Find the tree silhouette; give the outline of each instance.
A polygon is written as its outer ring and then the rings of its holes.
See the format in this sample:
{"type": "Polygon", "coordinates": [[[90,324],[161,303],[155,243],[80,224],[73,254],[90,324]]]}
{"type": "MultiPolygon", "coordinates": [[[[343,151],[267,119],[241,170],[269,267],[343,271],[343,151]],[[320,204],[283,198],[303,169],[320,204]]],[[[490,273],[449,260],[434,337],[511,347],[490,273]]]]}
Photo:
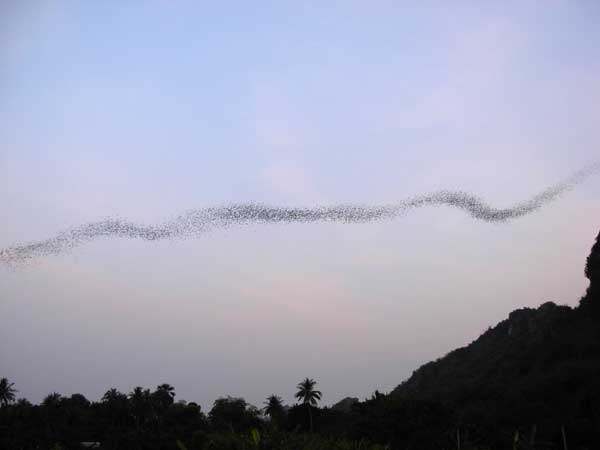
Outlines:
{"type": "Polygon", "coordinates": [[[29,408],[33,406],[28,400],[24,398],[21,398],[17,400],[16,405],[22,408],[29,408]]]}
{"type": "Polygon", "coordinates": [[[166,383],[157,386],[156,391],[152,393],[153,400],[159,411],[162,412],[166,411],[171,404],[173,404],[175,395],[174,387],[166,383]]]}
{"type": "Polygon", "coordinates": [[[264,403],[265,407],[263,409],[264,413],[271,418],[271,422],[275,425],[279,425],[281,420],[284,415],[284,410],[282,402],[282,399],[274,394],[270,395],[264,403]]]}
{"type": "Polygon", "coordinates": [[[55,392],[52,393],[46,396],[42,402],[42,406],[46,407],[47,408],[55,408],[59,406],[63,398],[59,393],[55,392]]]}
{"type": "Polygon", "coordinates": [[[306,378],[297,385],[298,392],[294,396],[301,401],[307,407],[309,416],[310,426],[310,431],[313,432],[313,422],[312,415],[311,406],[317,406],[317,402],[321,399],[322,392],[314,389],[317,384],[315,380],[306,378]]]}
{"type": "Polygon", "coordinates": [[[123,422],[126,418],[129,405],[127,395],[114,388],[110,388],[102,397],[102,402],[110,418],[110,422],[112,426],[116,425],[119,419],[123,422]]]}
{"type": "Polygon", "coordinates": [[[111,403],[115,403],[120,401],[127,400],[127,396],[123,393],[122,393],[115,388],[110,388],[102,397],[102,401],[109,404],[111,403]]]}
{"type": "Polygon", "coordinates": [[[214,428],[221,431],[239,432],[259,425],[258,410],[253,406],[249,404],[242,398],[228,397],[217,398],[214,403],[212,408],[209,413],[209,419],[214,428]]]}
{"type": "Polygon", "coordinates": [[[0,407],[5,406],[11,403],[15,400],[15,394],[17,390],[13,388],[14,384],[9,382],[7,378],[0,378],[0,407]]]}
{"type": "Polygon", "coordinates": [[[138,432],[142,429],[149,417],[152,411],[151,396],[150,390],[137,386],[129,395],[131,408],[136,424],[136,428],[138,432]]]}

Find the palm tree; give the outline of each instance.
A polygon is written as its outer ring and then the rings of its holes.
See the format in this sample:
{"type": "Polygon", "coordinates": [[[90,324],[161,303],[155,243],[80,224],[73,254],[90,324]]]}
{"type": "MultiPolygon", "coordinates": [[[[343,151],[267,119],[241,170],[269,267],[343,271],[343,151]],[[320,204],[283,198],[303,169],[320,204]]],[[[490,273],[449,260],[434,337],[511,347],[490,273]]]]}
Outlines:
{"type": "Polygon", "coordinates": [[[47,408],[57,408],[63,400],[63,398],[59,393],[53,392],[52,393],[46,396],[42,402],[42,406],[46,407],[47,408]]]}
{"type": "Polygon", "coordinates": [[[279,396],[273,394],[268,397],[264,403],[265,407],[263,409],[264,413],[268,415],[274,425],[278,424],[279,420],[283,417],[284,411],[282,400],[279,396]]]}
{"type": "Polygon", "coordinates": [[[28,400],[24,398],[21,398],[17,400],[16,405],[23,408],[28,408],[32,407],[32,405],[28,400]]]}
{"type": "Polygon", "coordinates": [[[310,431],[313,432],[313,421],[312,417],[311,406],[317,406],[317,402],[321,399],[322,392],[314,389],[317,384],[315,380],[306,378],[297,385],[298,392],[294,395],[297,399],[302,400],[302,403],[307,406],[308,411],[309,415],[310,425],[310,431]]]}
{"type": "Polygon", "coordinates": [[[11,403],[15,400],[15,393],[19,391],[13,388],[14,383],[9,383],[8,378],[0,378],[0,407],[5,406],[11,403]]]}
{"type": "Polygon", "coordinates": [[[160,411],[163,412],[174,402],[175,393],[174,391],[174,387],[166,383],[162,383],[164,384],[158,385],[156,391],[152,395],[160,411]]]}
{"type": "Polygon", "coordinates": [[[169,394],[170,397],[174,398],[175,396],[174,387],[168,384],[169,383],[164,383],[162,384],[157,386],[157,391],[162,391],[169,394]]]}
{"type": "Polygon", "coordinates": [[[115,403],[120,401],[127,400],[127,398],[126,394],[122,393],[115,388],[111,388],[103,395],[102,400],[103,402],[108,403],[115,403]]]}
{"type": "Polygon", "coordinates": [[[111,425],[113,426],[117,423],[117,418],[121,417],[126,416],[128,407],[128,399],[127,395],[119,391],[115,388],[111,388],[102,396],[102,401],[108,412],[110,416],[111,420],[111,425]]]}
{"type": "Polygon", "coordinates": [[[149,389],[144,389],[141,387],[135,387],[133,391],[129,395],[131,410],[135,419],[136,427],[137,431],[139,432],[150,415],[152,406],[151,403],[151,394],[149,389]]]}

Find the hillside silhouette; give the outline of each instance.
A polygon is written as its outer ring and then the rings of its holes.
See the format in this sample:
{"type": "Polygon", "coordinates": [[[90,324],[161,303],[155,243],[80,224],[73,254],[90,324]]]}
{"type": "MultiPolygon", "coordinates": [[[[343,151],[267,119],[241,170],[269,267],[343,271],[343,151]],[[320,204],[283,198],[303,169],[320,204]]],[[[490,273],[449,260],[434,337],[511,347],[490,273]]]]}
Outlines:
{"type": "Polygon", "coordinates": [[[116,449],[242,450],[251,449],[337,449],[341,450],[428,449],[488,450],[505,449],[600,449],[600,233],[585,263],[585,275],[591,282],[576,308],[547,302],[536,308],[517,309],[473,342],[419,368],[389,394],[375,393],[363,402],[349,396],[328,409],[317,406],[321,396],[315,380],[306,377],[296,387],[297,404],[285,406],[277,394],[267,397],[264,408],[258,409],[241,398],[225,397],[217,399],[206,415],[195,402],[175,401],[175,388],[164,382],[153,391],[137,386],[129,395],[110,388],[99,402],[89,402],[81,393],[65,397],[55,393],[49,394],[39,406],[16,398],[17,386],[5,378],[0,379],[0,449],[66,449],[91,448],[116,449]]]}
{"type": "Polygon", "coordinates": [[[540,413],[572,416],[584,404],[600,392],[600,324],[598,316],[600,273],[600,234],[587,260],[585,272],[590,281],[589,288],[576,309],[547,302],[536,308],[522,308],[511,312],[506,320],[489,329],[468,346],[454,350],[442,358],[425,364],[415,371],[411,377],[396,388],[390,395],[408,398],[413,397],[421,399],[442,399],[462,404],[464,413],[467,417],[471,414],[480,419],[493,404],[495,409],[504,405],[510,415],[514,416],[517,403],[522,414],[529,419],[540,418],[540,413]],[[525,401],[533,416],[529,417],[523,407],[525,401]]]}
{"type": "Polygon", "coordinates": [[[423,365],[409,378],[392,391],[391,396],[406,401],[412,400],[438,402],[452,410],[455,421],[468,428],[474,424],[485,428],[504,424],[519,428],[528,423],[531,427],[527,434],[529,441],[544,434],[552,438],[565,427],[570,428],[572,437],[587,435],[592,436],[597,446],[600,429],[600,233],[587,259],[585,274],[591,283],[576,308],[547,302],[536,308],[522,308],[511,312],[507,318],[485,332],[477,339],[465,347],[454,350],[442,358],[423,365]]]}

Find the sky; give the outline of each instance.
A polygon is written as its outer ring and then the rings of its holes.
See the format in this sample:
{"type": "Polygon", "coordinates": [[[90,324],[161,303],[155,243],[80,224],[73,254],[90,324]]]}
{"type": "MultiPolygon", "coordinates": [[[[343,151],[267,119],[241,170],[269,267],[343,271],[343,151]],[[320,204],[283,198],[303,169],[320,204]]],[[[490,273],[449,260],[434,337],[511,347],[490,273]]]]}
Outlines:
{"type": "MultiPolygon", "coordinates": [[[[347,203],[384,204],[444,188],[470,191],[498,207],[511,206],[600,158],[600,5],[595,1],[500,2],[296,1],[282,2],[102,1],[6,1],[0,4],[0,248],[47,238],[69,227],[113,216],[151,225],[190,209],[248,201],[294,206],[347,203]]],[[[533,215],[501,224],[479,223],[461,211],[444,207],[419,209],[397,220],[353,225],[327,223],[233,227],[193,239],[153,242],[122,239],[100,239],[62,255],[42,258],[26,269],[0,268],[0,375],[15,383],[19,396],[38,403],[50,392],[81,393],[96,401],[111,386],[128,393],[137,385],[153,388],[164,381],[174,385],[178,398],[199,402],[206,412],[220,395],[241,396],[258,407],[273,392],[292,404],[296,384],[304,377],[316,378],[326,406],[348,396],[363,398],[392,389],[424,363],[468,343],[519,307],[535,307],[547,301],[575,306],[587,286],[582,270],[599,226],[600,177],[596,176],[533,215]]]]}

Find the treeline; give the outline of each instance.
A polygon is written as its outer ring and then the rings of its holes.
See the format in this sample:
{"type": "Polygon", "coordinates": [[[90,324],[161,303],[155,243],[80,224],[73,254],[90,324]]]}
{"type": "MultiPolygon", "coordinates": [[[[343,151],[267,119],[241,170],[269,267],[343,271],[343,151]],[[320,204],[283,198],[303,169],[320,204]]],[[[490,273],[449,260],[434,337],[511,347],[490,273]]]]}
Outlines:
{"type": "MultiPolygon", "coordinates": [[[[78,449],[98,442],[102,449],[177,449],[181,450],[304,449],[347,449],[380,450],[387,448],[405,448],[424,449],[455,448],[455,429],[451,412],[440,403],[405,401],[376,392],[369,401],[345,403],[344,407],[321,408],[316,405],[322,393],[315,389],[316,381],[307,378],[297,386],[296,397],[300,402],[290,407],[283,405],[280,396],[270,395],[261,409],[249,404],[242,398],[227,397],[217,399],[206,415],[195,402],[175,401],[174,387],[163,383],[153,390],[136,387],[129,395],[110,388],[99,402],[91,402],[80,394],[65,396],[55,393],[48,395],[40,405],[33,405],[23,398],[14,402],[15,390],[7,379],[2,379],[0,396],[3,404],[0,410],[0,444],[2,449],[78,449]]],[[[511,443],[512,435],[506,440],[511,443]]]]}
{"type": "Polygon", "coordinates": [[[80,449],[98,444],[103,449],[247,450],[253,449],[278,450],[322,449],[357,450],[410,449],[562,449],[565,441],[571,449],[597,448],[596,429],[581,424],[578,414],[569,418],[567,413],[551,421],[546,417],[540,422],[540,411],[530,411],[537,419],[525,418],[530,406],[525,400],[522,408],[511,411],[500,401],[496,411],[479,411],[480,416],[466,415],[464,407],[430,399],[422,400],[393,394],[385,395],[377,392],[366,401],[339,402],[344,407],[319,408],[316,404],[317,399],[309,393],[307,398],[297,395],[300,403],[287,408],[275,394],[267,398],[262,409],[249,404],[242,398],[227,397],[217,399],[207,414],[195,402],[174,401],[174,388],[168,384],[162,384],[152,391],[138,387],[128,394],[110,388],[98,402],[91,402],[80,394],[65,396],[54,393],[47,396],[40,405],[33,405],[24,399],[6,402],[0,409],[0,449],[80,449]]]}
{"type": "Polygon", "coordinates": [[[350,433],[346,423],[348,414],[316,406],[322,394],[315,389],[316,381],[307,378],[298,384],[296,395],[299,403],[289,407],[283,405],[280,397],[272,395],[265,400],[264,407],[260,409],[246,402],[243,398],[227,397],[217,399],[208,413],[204,413],[196,402],[176,401],[173,386],[165,383],[153,390],[137,387],[128,395],[113,388],[108,390],[99,402],[91,402],[80,394],[65,396],[55,393],[49,395],[37,406],[24,399],[15,400],[16,388],[4,377],[0,382],[0,449],[78,449],[82,448],[127,449],[231,450],[238,449],[352,449],[356,448],[378,450],[384,446],[371,444],[364,439],[355,440],[359,433],[350,433]]]}

